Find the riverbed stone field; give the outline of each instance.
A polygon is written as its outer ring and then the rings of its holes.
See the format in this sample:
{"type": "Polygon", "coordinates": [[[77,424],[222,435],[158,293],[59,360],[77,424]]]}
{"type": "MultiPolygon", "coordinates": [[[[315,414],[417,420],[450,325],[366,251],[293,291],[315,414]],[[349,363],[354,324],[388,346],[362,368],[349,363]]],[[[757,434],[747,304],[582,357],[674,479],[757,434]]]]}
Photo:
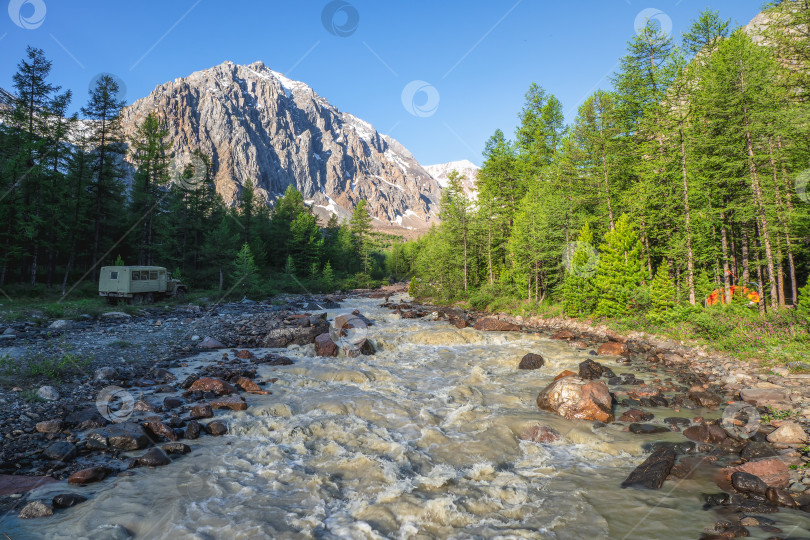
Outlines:
{"type": "Polygon", "coordinates": [[[454,536],[681,538],[798,538],[810,535],[809,375],[734,361],[700,348],[639,333],[622,334],[574,320],[510,317],[416,303],[398,284],[378,290],[325,296],[290,296],[274,303],[244,301],[217,305],[143,308],[133,317],[120,312],[77,321],[23,320],[1,328],[0,354],[7,365],[43,355],[69,354],[87,360],[59,380],[26,380],[4,373],[0,394],[0,532],[11,538],[417,537],[454,536]],[[244,503],[244,517],[231,522],[217,509],[244,503]],[[168,507],[169,518],[153,520],[147,508],[168,507]],[[594,513],[592,523],[575,519],[582,510],[594,513]],[[209,473],[218,480],[199,485],[209,473]]]}

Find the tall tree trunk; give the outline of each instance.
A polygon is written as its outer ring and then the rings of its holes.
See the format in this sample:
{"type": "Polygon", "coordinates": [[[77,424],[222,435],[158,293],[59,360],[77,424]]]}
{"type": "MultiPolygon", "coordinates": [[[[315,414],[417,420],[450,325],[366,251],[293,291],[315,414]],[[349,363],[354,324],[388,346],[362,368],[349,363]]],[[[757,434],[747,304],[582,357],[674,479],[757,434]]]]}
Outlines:
{"type": "MultiPolygon", "coordinates": [[[[795,307],[797,303],[798,288],[797,283],[794,260],[789,232],[786,227],[786,239],[787,253],[789,265],[791,287],[792,305],[795,307]]],[[[786,184],[786,205],[788,213],[792,213],[793,207],[789,193],[792,188],[785,166],[784,161],[780,159],[782,173],[782,177],[786,184]]],[[[783,148],[781,135],[777,137],[777,144],[780,154],[783,148]]]]}
{"type": "Polygon", "coordinates": [[[679,131],[680,135],[681,167],[682,177],[684,191],[684,198],[685,220],[687,251],[687,279],[689,294],[689,300],[690,304],[695,305],[696,301],[694,279],[694,261],[692,245],[691,215],[690,211],[687,167],[685,143],[683,128],[682,124],[679,131]]]}
{"type": "Polygon", "coordinates": [[[99,166],[97,184],[95,221],[94,226],[94,235],[92,255],[92,264],[91,273],[93,281],[97,280],[98,276],[98,271],[100,244],[100,239],[102,216],[103,183],[106,145],[106,118],[101,121],[101,141],[99,157],[99,166]]]}
{"type": "Polygon", "coordinates": [[[731,302],[730,276],[729,265],[727,233],[724,214],[721,213],[721,219],[723,222],[721,226],[721,242],[722,256],[723,278],[725,303],[728,304],[731,302]]]}
{"type": "Polygon", "coordinates": [[[742,258],[742,273],[741,278],[743,283],[750,281],[750,272],[749,249],[749,237],[747,225],[743,224],[742,227],[742,238],[741,242],[742,258]]]}

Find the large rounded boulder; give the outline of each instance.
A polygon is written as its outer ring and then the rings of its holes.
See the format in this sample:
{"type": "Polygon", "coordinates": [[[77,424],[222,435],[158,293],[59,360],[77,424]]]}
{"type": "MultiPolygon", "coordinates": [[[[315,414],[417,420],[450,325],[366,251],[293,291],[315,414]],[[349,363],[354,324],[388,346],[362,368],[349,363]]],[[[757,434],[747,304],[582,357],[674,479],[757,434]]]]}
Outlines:
{"type": "Polygon", "coordinates": [[[537,404],[540,409],[555,413],[565,418],[606,422],[611,422],[615,419],[612,410],[612,397],[606,384],[600,381],[587,381],[575,376],[567,376],[554,381],[541,391],[537,398],[537,404]]]}

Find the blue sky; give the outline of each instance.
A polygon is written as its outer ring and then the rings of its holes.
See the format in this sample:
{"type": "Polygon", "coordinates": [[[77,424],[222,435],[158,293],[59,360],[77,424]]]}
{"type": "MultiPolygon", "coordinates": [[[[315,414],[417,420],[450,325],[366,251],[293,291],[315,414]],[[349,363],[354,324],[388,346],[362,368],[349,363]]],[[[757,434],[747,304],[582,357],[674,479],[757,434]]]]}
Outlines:
{"type": "Polygon", "coordinates": [[[74,91],[74,110],[85,104],[89,82],[101,72],[115,73],[125,84],[127,103],[148,94],[156,85],[229,60],[246,64],[258,60],[294,79],[304,81],[340,109],[354,114],[402,142],[424,164],[467,159],[479,164],[485,140],[498,128],[512,136],[527,87],[535,81],[562,100],[568,122],[574,119],[578,105],[597,88],[609,86],[608,75],[615,70],[641,12],[652,13],[678,37],[703,8],[711,7],[736,24],[746,24],[761,8],[760,0],[600,0],[563,2],[540,0],[433,0],[343,0],[255,1],[177,0],[120,2],[107,0],[10,0],[8,16],[0,12],[0,86],[10,90],[12,75],[28,44],[44,49],[54,64],[52,81],[74,91]]]}

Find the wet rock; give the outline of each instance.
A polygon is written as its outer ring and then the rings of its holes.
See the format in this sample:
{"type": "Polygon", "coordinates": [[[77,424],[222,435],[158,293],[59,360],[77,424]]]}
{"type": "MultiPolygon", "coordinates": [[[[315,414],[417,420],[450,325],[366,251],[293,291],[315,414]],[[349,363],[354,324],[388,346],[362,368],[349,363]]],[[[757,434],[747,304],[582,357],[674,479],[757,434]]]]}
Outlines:
{"type": "Polygon", "coordinates": [[[96,466],[90,468],[81,470],[74,473],[69,477],[68,482],[70,484],[82,485],[101,481],[109,475],[112,471],[107,466],[96,466]]]}
{"type": "Polygon", "coordinates": [[[536,425],[525,430],[520,437],[521,439],[540,443],[551,443],[560,440],[561,436],[557,431],[549,427],[540,425],[536,425]]]}
{"type": "Polygon", "coordinates": [[[210,337],[207,337],[197,345],[198,348],[209,349],[220,349],[226,347],[222,343],[215,339],[210,337]]]}
{"type": "Polygon", "coordinates": [[[543,367],[545,361],[543,357],[539,354],[531,353],[527,353],[521,360],[519,364],[518,369],[527,370],[534,370],[543,367]]]}
{"type": "Polygon", "coordinates": [[[66,493],[62,494],[59,494],[53,497],[52,502],[53,507],[59,509],[71,508],[88,500],[87,497],[73,493],[66,493]]]}
{"type": "Polygon", "coordinates": [[[98,448],[104,448],[108,446],[124,451],[129,451],[142,449],[149,445],[149,439],[141,426],[137,424],[129,422],[125,422],[93,430],[87,437],[89,443],[98,448]]]}
{"type": "Polygon", "coordinates": [[[277,356],[270,359],[265,363],[270,366],[281,366],[292,365],[295,363],[291,359],[281,356],[277,356]]]}
{"type": "Polygon", "coordinates": [[[188,421],[184,435],[186,439],[191,439],[191,440],[199,438],[202,430],[201,424],[195,420],[188,421]]]}
{"type": "Polygon", "coordinates": [[[455,319],[450,322],[458,329],[463,329],[469,327],[469,323],[466,320],[462,319],[455,319]]]}
{"type": "Polygon", "coordinates": [[[687,426],[691,424],[691,422],[689,419],[680,417],[668,417],[664,419],[665,423],[673,425],[682,426],[687,426]]]}
{"type": "Polygon", "coordinates": [[[706,464],[713,463],[714,461],[713,457],[705,456],[683,456],[675,465],[670,472],[671,476],[682,479],[687,478],[691,478],[693,474],[697,469],[706,464]]]}
{"type": "Polygon", "coordinates": [[[319,335],[315,339],[315,351],[317,356],[326,357],[333,357],[338,355],[338,347],[332,340],[329,333],[324,333],[319,335]]]}
{"type": "Polygon", "coordinates": [[[736,471],[731,476],[731,483],[733,488],[738,491],[744,493],[753,493],[758,495],[765,496],[768,486],[765,482],[755,475],[741,471],[736,471]]]}
{"type": "Polygon", "coordinates": [[[688,428],[683,431],[683,435],[689,439],[699,442],[714,444],[719,443],[728,437],[724,429],[716,424],[700,424],[702,425],[693,426],[688,428]]]}
{"type": "Polygon", "coordinates": [[[39,433],[53,434],[58,433],[62,430],[63,425],[61,420],[49,420],[45,421],[39,422],[35,425],[35,430],[39,433]]]}
{"type": "Polygon", "coordinates": [[[221,421],[211,421],[206,427],[208,432],[213,436],[219,436],[224,435],[229,431],[225,423],[221,421]]]}
{"type": "Polygon", "coordinates": [[[171,460],[163,449],[156,447],[154,447],[149,449],[146,453],[141,456],[134,459],[132,465],[134,467],[146,466],[151,467],[165,466],[171,463],[171,460]]]}
{"type": "Polygon", "coordinates": [[[235,357],[239,359],[248,360],[255,358],[255,356],[251,351],[244,349],[240,350],[239,350],[235,353],[235,357]]]}
{"type": "Polygon", "coordinates": [[[718,484],[721,488],[731,484],[731,476],[737,471],[746,472],[758,477],[770,487],[785,488],[789,485],[790,479],[789,469],[785,463],[777,458],[762,458],[739,465],[723,468],[718,479],[718,484]]]}
{"type": "Polygon", "coordinates": [[[158,419],[148,419],[142,424],[148,434],[154,439],[160,440],[177,441],[178,437],[172,429],[158,419]]]}
{"type": "Polygon", "coordinates": [[[778,456],[778,453],[771,445],[766,442],[758,441],[749,441],[745,446],[741,452],[741,458],[746,461],[752,461],[759,458],[770,457],[778,456]]]}
{"type": "Polygon", "coordinates": [[[642,435],[662,433],[669,433],[672,431],[668,428],[660,425],[637,423],[634,423],[629,426],[630,432],[642,435]]]}
{"type": "Polygon", "coordinates": [[[37,396],[44,400],[49,401],[57,401],[60,397],[59,392],[52,386],[41,386],[37,392],[37,396]]]}
{"type": "Polygon", "coordinates": [[[187,445],[182,443],[176,442],[171,442],[173,443],[168,443],[161,446],[164,452],[170,455],[175,454],[185,454],[190,452],[191,448],[187,445]]]}
{"type": "Polygon", "coordinates": [[[594,381],[588,382],[580,378],[571,376],[562,378],[553,382],[541,391],[537,398],[537,404],[540,409],[552,412],[569,419],[593,420],[611,423],[614,419],[612,412],[612,398],[606,385],[600,381],[594,381]]]}
{"type": "Polygon", "coordinates": [[[233,394],[237,392],[236,388],[230,384],[220,379],[208,377],[204,377],[194,381],[194,383],[190,386],[189,391],[193,392],[197,391],[202,392],[210,392],[218,396],[233,394]]]}
{"type": "Polygon", "coordinates": [[[345,352],[347,356],[352,357],[356,357],[360,355],[374,355],[376,352],[373,345],[370,340],[364,338],[361,342],[355,345],[345,348],[345,352]]]}
{"type": "Polygon", "coordinates": [[[77,451],[76,446],[68,442],[62,441],[57,441],[48,446],[43,452],[43,456],[51,460],[65,462],[72,461],[77,455],[77,451]]]}
{"type": "Polygon", "coordinates": [[[54,478],[47,476],[28,476],[0,474],[0,496],[3,496],[18,493],[24,493],[36,488],[56,482],[54,478]]]}
{"type": "Polygon", "coordinates": [[[565,370],[559,374],[552,380],[556,381],[566,377],[577,376],[577,374],[569,370],[565,370]]]}
{"type": "Polygon", "coordinates": [[[799,444],[808,442],[808,438],[807,434],[801,426],[794,422],[785,422],[774,431],[767,436],[767,440],[772,443],[799,444]]]}
{"type": "Polygon", "coordinates": [[[234,384],[239,388],[246,392],[256,394],[268,394],[269,392],[262,390],[259,385],[249,378],[242,376],[235,378],[234,384]]]}
{"type": "Polygon", "coordinates": [[[670,448],[662,447],[653,452],[644,462],[635,469],[621,485],[622,488],[631,487],[653,489],[659,489],[670,473],[674,465],[675,459],[675,452],[670,448]]]}
{"type": "Polygon", "coordinates": [[[480,331],[518,331],[522,328],[519,325],[500,320],[492,317],[488,317],[477,320],[473,328],[480,331]]]}
{"type": "Polygon", "coordinates": [[[591,380],[600,378],[605,371],[604,366],[590,359],[587,359],[579,364],[579,377],[586,380],[591,380]]]}
{"type": "Polygon", "coordinates": [[[651,399],[660,396],[661,392],[660,388],[644,384],[636,386],[628,392],[628,396],[634,399],[651,399]]]}
{"type": "Polygon", "coordinates": [[[725,506],[731,504],[731,495],[727,493],[719,493],[717,494],[711,494],[705,495],[705,500],[704,509],[707,509],[718,506],[725,506]]]}
{"type": "Polygon", "coordinates": [[[633,408],[626,411],[623,414],[618,420],[625,422],[635,422],[648,421],[653,419],[654,415],[650,413],[637,409],[633,408]]]}
{"type": "Polygon", "coordinates": [[[19,518],[26,519],[31,519],[51,516],[54,514],[53,507],[40,501],[31,501],[26,504],[19,513],[19,518]]]}
{"type": "Polygon", "coordinates": [[[108,424],[109,422],[101,416],[96,406],[93,406],[75,411],[69,414],[65,419],[65,423],[70,426],[74,426],[79,430],[84,430],[102,427],[108,424]]]}
{"type": "Polygon", "coordinates": [[[706,391],[701,388],[700,390],[690,390],[688,396],[697,406],[709,408],[719,406],[722,401],[722,398],[713,392],[706,391]]]}
{"type": "Polygon", "coordinates": [[[214,416],[213,411],[211,404],[206,403],[196,405],[191,409],[189,414],[192,419],[199,419],[210,418],[214,416]]]}
{"type": "Polygon", "coordinates": [[[622,343],[613,341],[609,341],[601,345],[597,351],[597,355],[602,356],[622,356],[628,354],[628,349],[625,343],[622,343]]]}
{"type": "Polygon", "coordinates": [[[787,490],[780,488],[768,487],[765,495],[768,501],[776,505],[791,508],[797,508],[798,506],[796,502],[787,490]]]}
{"type": "Polygon", "coordinates": [[[179,398],[172,396],[164,398],[163,405],[164,410],[168,411],[179,407],[183,405],[183,400],[179,398]]]}
{"type": "Polygon", "coordinates": [[[220,409],[229,409],[235,411],[247,410],[247,404],[241,396],[226,396],[219,398],[213,399],[209,402],[211,408],[215,410],[220,409]]]}

